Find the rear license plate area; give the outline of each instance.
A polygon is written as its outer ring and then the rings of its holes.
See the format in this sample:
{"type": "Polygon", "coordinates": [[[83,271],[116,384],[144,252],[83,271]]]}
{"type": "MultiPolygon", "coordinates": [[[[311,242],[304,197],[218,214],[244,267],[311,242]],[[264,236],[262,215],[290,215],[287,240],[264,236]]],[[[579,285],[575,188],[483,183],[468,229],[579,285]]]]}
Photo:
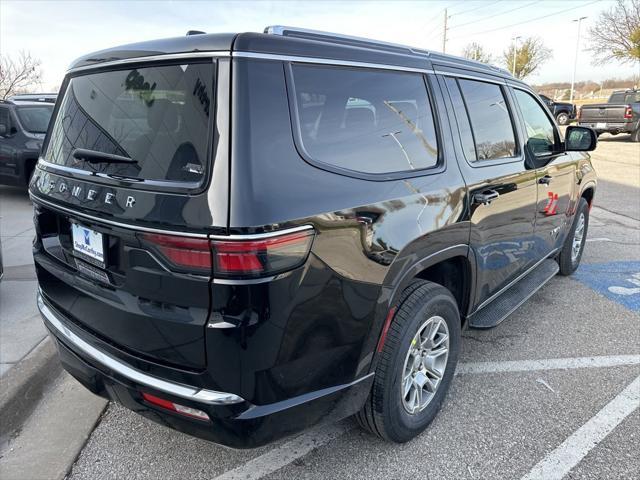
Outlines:
{"type": "Polygon", "coordinates": [[[71,223],[71,235],[73,255],[95,266],[102,268],[106,268],[105,242],[105,238],[103,234],[87,227],[76,223],[71,223]]]}

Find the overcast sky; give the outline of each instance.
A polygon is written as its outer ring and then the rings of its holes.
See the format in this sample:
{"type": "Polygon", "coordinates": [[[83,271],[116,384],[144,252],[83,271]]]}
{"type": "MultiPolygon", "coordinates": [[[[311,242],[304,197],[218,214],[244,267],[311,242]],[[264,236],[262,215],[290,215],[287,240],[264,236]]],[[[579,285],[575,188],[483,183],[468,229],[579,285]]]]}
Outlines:
{"type": "Polygon", "coordinates": [[[51,90],[59,85],[70,62],[77,57],[90,52],[126,43],[183,35],[190,29],[218,32],[262,31],[265,26],[275,24],[296,26],[367,37],[441,51],[444,9],[449,9],[447,53],[460,55],[465,44],[476,40],[497,58],[514,36],[539,36],[553,52],[553,59],[547,62],[538,73],[527,79],[530,83],[571,80],[578,25],[571,20],[583,16],[588,17],[583,23],[577,74],[577,80],[601,80],[613,77],[625,77],[640,73],[640,66],[613,64],[598,67],[591,65],[586,33],[600,12],[614,5],[614,0],[563,0],[373,1],[237,1],[233,2],[201,1],[103,1],[97,2],[65,1],[28,1],[0,0],[0,53],[13,55],[25,49],[43,61],[43,90],[51,90]]]}

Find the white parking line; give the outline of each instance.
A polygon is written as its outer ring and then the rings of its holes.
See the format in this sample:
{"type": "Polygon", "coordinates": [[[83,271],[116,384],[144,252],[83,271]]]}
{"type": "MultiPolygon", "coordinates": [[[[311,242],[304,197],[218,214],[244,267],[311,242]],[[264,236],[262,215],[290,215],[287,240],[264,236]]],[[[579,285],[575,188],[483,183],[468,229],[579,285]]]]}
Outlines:
{"type": "Polygon", "coordinates": [[[299,436],[268,452],[249,461],[244,464],[217,477],[213,480],[256,480],[276,471],[317,448],[346,433],[353,426],[342,423],[337,423],[312,430],[299,436]]]}
{"type": "Polygon", "coordinates": [[[589,238],[585,241],[588,242],[611,242],[612,240],[608,238],[604,237],[597,237],[593,238],[589,238]]]}
{"type": "Polygon", "coordinates": [[[618,425],[640,405],[640,375],[618,395],[593,417],[578,429],[559,446],[551,452],[530,471],[522,480],[560,480],[574,467],[600,442],[618,425]]]}
{"type": "Polygon", "coordinates": [[[518,372],[567,369],[590,368],[597,368],[619,366],[635,365],[640,364],[640,355],[620,355],[618,356],[605,356],[551,359],[511,361],[491,362],[478,362],[462,363],[457,366],[456,374],[478,374],[485,373],[518,372]]]}
{"type": "MultiPolygon", "coordinates": [[[[257,480],[286,466],[315,449],[339,437],[347,432],[352,428],[352,424],[338,423],[311,430],[294,438],[266,453],[255,458],[236,468],[225,472],[213,480],[257,480]]],[[[640,355],[623,355],[619,356],[606,356],[515,361],[462,363],[457,366],[456,374],[474,374],[508,372],[520,372],[565,369],[592,368],[633,365],[640,364],[640,355]]]]}

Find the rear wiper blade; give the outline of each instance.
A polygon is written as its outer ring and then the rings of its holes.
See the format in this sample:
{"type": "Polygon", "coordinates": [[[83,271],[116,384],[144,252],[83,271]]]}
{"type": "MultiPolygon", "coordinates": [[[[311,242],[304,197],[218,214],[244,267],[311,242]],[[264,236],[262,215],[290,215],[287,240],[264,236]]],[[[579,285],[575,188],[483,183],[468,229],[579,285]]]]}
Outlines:
{"type": "Polygon", "coordinates": [[[72,153],[72,156],[77,159],[86,161],[90,163],[137,163],[137,161],[129,157],[122,156],[108,153],[85,149],[75,148],[72,153]]]}

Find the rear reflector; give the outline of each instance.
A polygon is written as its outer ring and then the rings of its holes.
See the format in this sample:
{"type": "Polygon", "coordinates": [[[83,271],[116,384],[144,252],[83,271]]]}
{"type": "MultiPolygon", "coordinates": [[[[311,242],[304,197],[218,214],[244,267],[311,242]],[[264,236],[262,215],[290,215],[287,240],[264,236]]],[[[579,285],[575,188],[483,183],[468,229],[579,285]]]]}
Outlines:
{"type": "Polygon", "coordinates": [[[182,415],[203,420],[210,420],[208,414],[200,410],[174,403],[168,400],[146,393],[142,393],[142,397],[149,403],[182,415]]]}
{"type": "Polygon", "coordinates": [[[276,274],[293,269],[303,264],[309,253],[315,232],[310,228],[309,230],[301,231],[274,236],[262,239],[244,240],[212,240],[211,245],[214,256],[214,277],[256,277],[276,274]]]}
{"type": "Polygon", "coordinates": [[[395,314],[397,307],[393,306],[389,311],[385,320],[383,327],[376,350],[378,353],[381,352],[384,346],[389,328],[395,314]]]}
{"type": "Polygon", "coordinates": [[[175,266],[187,269],[194,269],[211,272],[211,253],[208,239],[204,238],[194,238],[152,233],[142,233],[141,237],[143,241],[151,245],[168,261],[175,266]]]}

